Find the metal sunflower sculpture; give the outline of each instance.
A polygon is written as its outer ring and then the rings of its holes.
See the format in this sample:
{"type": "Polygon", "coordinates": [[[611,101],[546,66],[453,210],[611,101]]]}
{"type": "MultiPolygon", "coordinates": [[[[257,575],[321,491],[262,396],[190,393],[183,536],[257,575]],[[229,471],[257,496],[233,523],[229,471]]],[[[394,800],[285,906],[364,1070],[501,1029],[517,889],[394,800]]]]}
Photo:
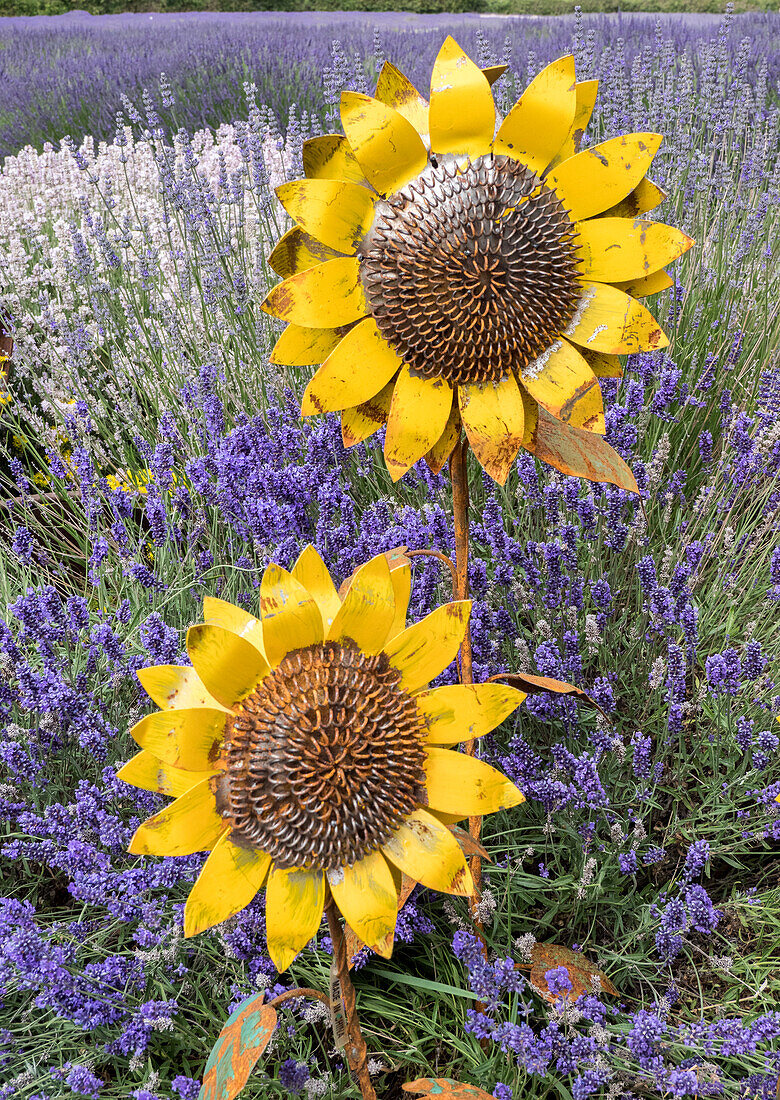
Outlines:
{"type": "MultiPolygon", "coordinates": [[[[576,82],[572,55],[546,66],[503,120],[497,120],[490,84],[504,69],[481,70],[449,36],[434,62],[429,105],[396,67],[384,64],[374,97],[344,91],[340,114],[345,134],[315,138],[304,144],[305,179],[280,186],[276,194],[296,224],[273,251],[269,264],[285,280],[268,294],[262,308],[289,324],[273,350],[273,361],[293,365],[321,364],[301,402],[303,415],[341,410],[344,444],[360,443],[386,422],[385,461],[395,481],[424,455],[434,472],[442,468],[464,428],[474,455],[495,480],[503,484],[521,446],[569,472],[588,473],[561,462],[550,439],[550,417],[572,430],[605,431],[599,376],[620,376],[619,355],[665,347],[669,341],[637,297],[672,285],[664,268],[694,243],[678,229],[642,218],[665,196],[645,175],[662,140],[656,133],[631,133],[576,152],[595,103],[597,81],[576,82]]],[[[560,447],[581,447],[580,432],[567,440],[565,432],[560,447]]]]}
{"type": "Polygon", "coordinates": [[[483,814],[522,803],[524,797],[506,777],[485,763],[446,747],[491,731],[520,704],[525,694],[505,685],[426,687],[454,659],[468,625],[469,602],[443,605],[417,624],[404,628],[411,582],[408,562],[392,570],[383,555],[359,568],[341,599],[317,551],[308,546],[290,573],[271,563],[261,579],[259,619],[221,599],[205,598],[205,623],[189,628],[186,644],[193,667],[159,666],[138,671],[142,685],[162,710],[140,720],[131,733],[143,750],[120,770],[119,777],[135,786],[176,796],[176,801],[137,828],[129,851],[170,856],[210,851],[185,908],[185,935],[192,936],[242,910],[265,883],[268,952],[279,970],[285,970],[316,932],[330,897],[359,938],[385,957],[391,954],[402,872],[434,890],[470,896],[473,886],[465,857],[449,825],[471,814],[483,814]]]}

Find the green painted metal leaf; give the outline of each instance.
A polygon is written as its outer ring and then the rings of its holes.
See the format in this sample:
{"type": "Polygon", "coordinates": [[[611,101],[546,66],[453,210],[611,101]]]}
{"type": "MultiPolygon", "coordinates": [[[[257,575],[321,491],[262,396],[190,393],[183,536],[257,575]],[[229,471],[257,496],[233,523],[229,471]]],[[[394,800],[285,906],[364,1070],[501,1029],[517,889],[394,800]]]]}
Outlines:
{"type": "Polygon", "coordinates": [[[405,1092],[421,1094],[426,1097],[431,1096],[436,1096],[443,1100],[493,1100],[492,1096],[477,1086],[445,1078],[422,1078],[406,1083],[402,1087],[405,1092]]]}
{"type": "Polygon", "coordinates": [[[241,1092],[252,1070],[268,1044],[277,1024],[277,1013],[273,1007],[263,1003],[263,994],[249,998],[240,1004],[227,1020],[212,1050],[204,1071],[204,1077],[198,1100],[232,1100],[241,1092]]]}

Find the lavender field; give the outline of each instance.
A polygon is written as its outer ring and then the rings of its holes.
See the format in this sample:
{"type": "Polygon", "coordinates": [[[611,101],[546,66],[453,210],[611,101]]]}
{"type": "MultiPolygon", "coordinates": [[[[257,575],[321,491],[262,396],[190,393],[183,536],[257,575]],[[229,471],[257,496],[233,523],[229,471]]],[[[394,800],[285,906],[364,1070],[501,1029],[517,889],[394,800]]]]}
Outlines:
{"type": "MultiPolygon", "coordinates": [[[[269,107],[284,128],[292,107],[321,121],[338,87],[351,78],[357,60],[358,82],[370,77],[376,31],[397,64],[421,88],[427,85],[431,65],[443,35],[453,33],[467,50],[476,51],[479,36],[493,56],[502,57],[508,40],[515,72],[521,81],[547,58],[559,56],[571,48],[574,18],[380,15],[325,13],[216,13],[91,16],[76,12],[60,17],[8,17],[0,20],[0,156],[18,152],[24,144],[56,143],[66,133],[78,141],[90,134],[96,141],[113,139],[123,94],[140,103],[143,88],[154,89],[163,71],[179,93],[172,124],[192,130],[232,122],[241,115],[245,81],[255,84],[259,102],[269,107]],[[340,42],[345,57],[334,65],[332,41],[340,42]]],[[[584,16],[583,27],[600,46],[610,41],[617,50],[613,64],[630,67],[638,54],[672,35],[676,52],[687,51],[697,73],[705,57],[699,43],[717,33],[718,15],[670,16],[584,16]]],[[[753,83],[763,62],[772,88],[780,77],[780,22],[774,14],[739,15],[736,28],[722,44],[730,66],[737,64],[741,40],[748,35],[757,46],[744,57],[745,73],[753,83]]]]}
{"type": "MultiPolygon", "coordinates": [[[[269,364],[279,325],[258,308],[274,278],[265,257],[289,224],[272,187],[300,175],[302,140],[336,125],[340,89],[368,90],[386,56],[425,90],[434,54],[448,31],[483,64],[509,63],[495,90],[504,112],[543,64],[573,49],[579,78],[601,81],[587,143],[634,130],[665,135],[652,175],[669,194],[658,215],[698,241],[674,267],[675,286],[648,301],[672,341],[666,351],[629,356],[622,380],[602,379],[608,440],[633,470],[642,495],[561,475],[523,451],[503,489],[473,466],[472,628],[476,679],[504,668],[557,677],[583,687],[603,710],[540,692],[484,741],[487,756],[519,784],[527,803],[485,820],[484,958],[462,897],[446,901],[419,886],[400,915],[393,958],[361,955],[354,975],[377,1094],[397,1100],[401,1082],[427,1074],[477,1083],[500,1100],[718,1096],[774,1100],[780,1083],[780,729],[780,49],[780,17],[519,19],[202,16],[5,19],[0,26],[0,318],[15,340],[0,405],[0,1099],[196,1100],[208,1052],[231,1009],[252,992],[327,985],[332,947],[325,928],[282,976],[267,957],[261,898],[221,926],[185,941],[181,913],[203,858],[128,855],[133,830],[165,800],[117,780],[116,768],[135,751],[127,729],[152,707],[134,673],[148,664],[187,663],[183,635],[209,593],[251,609],[267,562],[289,566],[311,541],[341,582],[366,558],[400,545],[452,552],[450,484],[421,463],[395,485],[383,465],[381,435],[346,452],[335,416],[300,420],[300,398],[312,371],[269,364]],[[550,1003],[533,991],[522,968],[534,939],[575,947],[604,970],[619,992],[550,1003]]],[[[293,1000],[279,1012],[283,1023],[244,1092],[245,1097],[357,1097],[325,1015],[293,1000]]],[[[433,558],[415,558],[411,618],[449,599],[447,577],[433,558]]]]}

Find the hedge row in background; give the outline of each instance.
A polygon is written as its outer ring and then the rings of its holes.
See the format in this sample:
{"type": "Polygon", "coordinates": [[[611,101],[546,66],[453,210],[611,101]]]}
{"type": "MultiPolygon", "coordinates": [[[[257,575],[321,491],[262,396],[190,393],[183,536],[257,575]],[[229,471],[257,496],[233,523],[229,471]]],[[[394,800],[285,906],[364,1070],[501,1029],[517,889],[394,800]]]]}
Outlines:
{"type": "MultiPolygon", "coordinates": [[[[78,0],[78,10],[94,15],[114,14],[122,12],[247,11],[402,11],[439,14],[469,12],[503,14],[550,15],[571,14],[574,6],[571,0],[129,0],[78,0]]],[[[579,0],[583,12],[624,12],[719,13],[725,12],[727,0],[579,0]]],[[[59,15],[74,11],[74,4],[61,0],[0,0],[0,16],[59,15]]],[[[737,12],[777,10],[777,0],[734,0],[732,7],[737,12]]]]}

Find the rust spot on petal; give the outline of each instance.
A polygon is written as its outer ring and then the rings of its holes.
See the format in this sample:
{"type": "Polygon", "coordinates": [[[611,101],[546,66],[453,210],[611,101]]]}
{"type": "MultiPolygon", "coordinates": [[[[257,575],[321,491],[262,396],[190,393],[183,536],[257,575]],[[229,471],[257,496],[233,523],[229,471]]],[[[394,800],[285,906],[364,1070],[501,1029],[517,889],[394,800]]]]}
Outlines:
{"type": "Polygon", "coordinates": [[[467,869],[464,867],[455,874],[451,881],[452,890],[460,893],[467,893],[466,882],[467,882],[468,874],[467,869]]]}

